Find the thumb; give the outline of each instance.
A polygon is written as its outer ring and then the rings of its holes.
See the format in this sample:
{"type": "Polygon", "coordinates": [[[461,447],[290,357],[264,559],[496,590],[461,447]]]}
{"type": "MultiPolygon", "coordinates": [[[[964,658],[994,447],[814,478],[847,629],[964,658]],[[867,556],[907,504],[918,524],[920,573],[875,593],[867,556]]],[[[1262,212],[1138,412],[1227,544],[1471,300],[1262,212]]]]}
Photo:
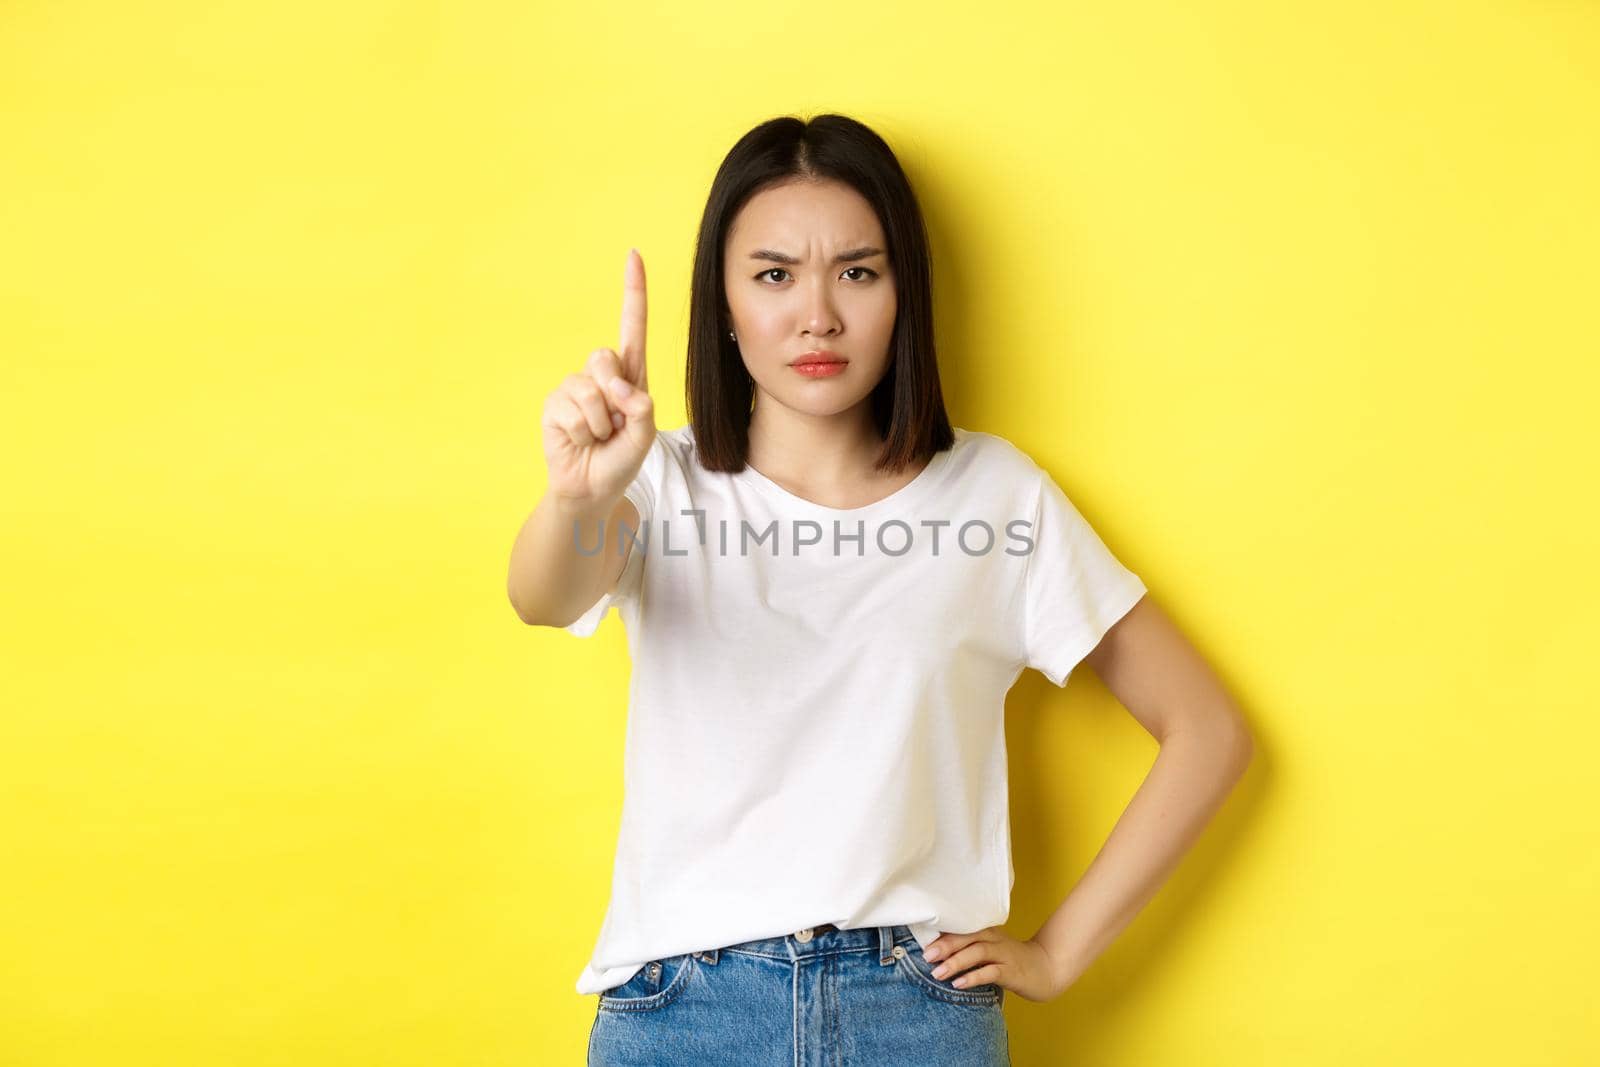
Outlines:
{"type": "Polygon", "coordinates": [[[653,442],[656,435],[653,413],[653,401],[649,393],[632,385],[622,375],[612,379],[609,387],[613,400],[622,411],[626,420],[623,431],[641,451],[647,450],[653,442]]]}

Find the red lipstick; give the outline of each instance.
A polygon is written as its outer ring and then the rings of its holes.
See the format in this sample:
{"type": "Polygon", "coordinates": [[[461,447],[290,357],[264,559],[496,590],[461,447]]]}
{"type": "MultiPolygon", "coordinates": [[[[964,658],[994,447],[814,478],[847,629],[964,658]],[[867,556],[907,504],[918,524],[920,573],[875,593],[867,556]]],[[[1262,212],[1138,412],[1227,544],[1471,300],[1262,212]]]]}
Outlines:
{"type": "Polygon", "coordinates": [[[848,362],[844,357],[830,350],[815,350],[802,354],[792,361],[789,365],[802,375],[813,378],[833,376],[843,372],[848,362]]]}

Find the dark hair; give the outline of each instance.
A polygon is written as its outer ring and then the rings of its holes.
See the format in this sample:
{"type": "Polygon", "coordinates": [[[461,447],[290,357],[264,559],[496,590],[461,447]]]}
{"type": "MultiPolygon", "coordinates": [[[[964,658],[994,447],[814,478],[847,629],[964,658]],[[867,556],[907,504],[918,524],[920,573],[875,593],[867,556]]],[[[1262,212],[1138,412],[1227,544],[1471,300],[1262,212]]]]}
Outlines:
{"type": "Polygon", "coordinates": [[[885,233],[898,305],[887,369],[869,398],[878,432],[886,439],[876,467],[895,471],[953,445],[954,438],[940,388],[934,338],[929,245],[922,214],[908,180],[888,144],[868,126],[841,114],[823,114],[806,121],[790,115],[771,119],[750,130],[730,150],[715,175],[699,229],[692,272],[686,377],[686,405],[701,464],[710,470],[738,472],[746,466],[754,384],[728,331],[722,256],[727,232],[739,210],[755,193],[790,180],[836,180],[852,187],[871,204],[885,233]]]}

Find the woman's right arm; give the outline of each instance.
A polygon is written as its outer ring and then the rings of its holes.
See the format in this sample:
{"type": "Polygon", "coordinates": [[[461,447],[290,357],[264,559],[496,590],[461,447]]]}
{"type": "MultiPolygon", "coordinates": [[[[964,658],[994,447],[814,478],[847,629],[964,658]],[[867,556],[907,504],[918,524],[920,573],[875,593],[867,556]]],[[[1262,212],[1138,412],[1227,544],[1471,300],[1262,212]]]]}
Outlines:
{"type": "Polygon", "coordinates": [[[543,445],[549,475],[546,493],[525,521],[513,545],[508,578],[508,596],[520,619],[531,625],[568,626],[617,583],[632,549],[632,537],[618,536],[623,524],[632,531],[641,525],[637,507],[624,495],[657,437],[645,363],[646,295],[642,258],[631,248],[625,271],[619,351],[602,348],[591,352],[582,372],[567,375],[546,400],[541,421],[543,445]],[[596,542],[596,524],[603,520],[603,549],[586,555],[578,549],[596,542]]]}
{"type": "Polygon", "coordinates": [[[624,523],[629,531],[639,529],[639,515],[634,503],[624,495],[605,513],[546,494],[527,518],[513,545],[507,591],[514,609],[525,624],[564,627],[577,619],[605,593],[614,590],[632,549],[632,538],[619,534],[624,523]],[[604,550],[584,555],[577,550],[578,543],[592,548],[596,540],[596,522],[604,519],[604,550]]]}

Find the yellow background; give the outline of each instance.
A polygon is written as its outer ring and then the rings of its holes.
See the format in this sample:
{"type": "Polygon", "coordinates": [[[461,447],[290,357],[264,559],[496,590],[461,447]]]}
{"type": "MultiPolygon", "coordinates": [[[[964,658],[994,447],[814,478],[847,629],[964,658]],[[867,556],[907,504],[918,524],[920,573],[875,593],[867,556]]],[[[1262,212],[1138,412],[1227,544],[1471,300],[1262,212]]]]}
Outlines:
{"type": "MultiPolygon", "coordinates": [[[[563,3],[12,3],[0,10],[0,424],[6,458],[0,752],[0,1064],[50,1066],[581,1064],[596,1001],[572,988],[600,929],[618,817],[628,658],[616,615],[592,641],[520,625],[504,596],[509,545],[544,484],[537,423],[544,396],[596,346],[615,345],[626,249],[645,256],[658,426],[680,426],[691,243],[715,166],[740,133],[772,115],[841,110],[875,126],[902,155],[932,229],[943,379],[954,423],[1006,435],[1044,464],[1207,654],[1245,708],[1258,740],[1253,768],[1168,886],[1072,990],[1048,1005],[1007,998],[1017,1065],[1581,1064],[1599,1059],[1596,796],[1594,416],[1600,267],[1600,11],[1585,3],[1050,4],[949,17],[912,3],[597,7],[563,3]]],[[[1155,755],[1155,746],[1086,669],[1064,693],[1029,671],[1009,705],[1017,882],[1009,933],[1029,937],[1086,866],[1155,755]]]]}

